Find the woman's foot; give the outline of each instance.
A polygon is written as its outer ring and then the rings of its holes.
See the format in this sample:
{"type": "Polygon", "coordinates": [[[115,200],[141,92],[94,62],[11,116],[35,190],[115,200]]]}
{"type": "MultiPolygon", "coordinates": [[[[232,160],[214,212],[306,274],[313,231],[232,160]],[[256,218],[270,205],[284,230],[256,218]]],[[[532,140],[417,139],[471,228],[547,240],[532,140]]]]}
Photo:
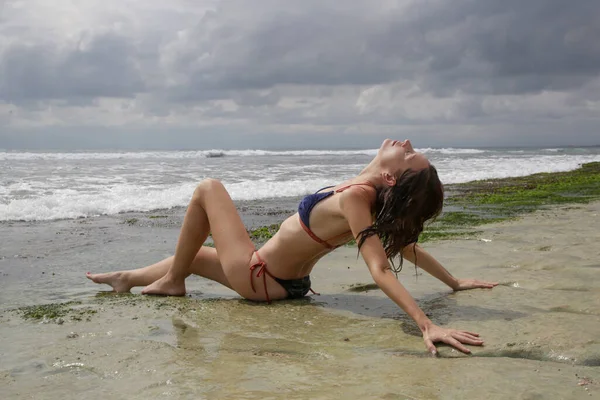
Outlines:
{"type": "Polygon", "coordinates": [[[121,293],[129,293],[132,286],[129,284],[125,273],[121,272],[116,272],[97,274],[93,274],[87,271],[86,277],[96,283],[103,284],[107,284],[112,287],[114,292],[121,293]]]}
{"type": "Polygon", "coordinates": [[[185,282],[183,280],[179,281],[173,280],[166,276],[165,276],[147,286],[142,290],[142,294],[160,295],[171,296],[184,296],[186,292],[185,282]]]}

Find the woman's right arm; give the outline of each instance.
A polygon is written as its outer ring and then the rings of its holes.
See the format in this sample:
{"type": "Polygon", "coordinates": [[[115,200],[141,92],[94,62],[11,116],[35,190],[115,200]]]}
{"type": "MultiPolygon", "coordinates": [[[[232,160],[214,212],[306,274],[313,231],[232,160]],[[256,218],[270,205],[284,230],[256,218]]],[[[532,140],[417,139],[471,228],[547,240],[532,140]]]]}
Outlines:
{"type": "MultiPolygon", "coordinates": [[[[477,345],[484,343],[474,333],[441,328],[432,323],[409,293],[397,279],[392,272],[382,244],[378,236],[374,235],[365,240],[360,250],[362,256],[365,261],[376,284],[381,288],[383,292],[412,318],[422,331],[425,343],[428,349],[432,354],[436,354],[436,349],[433,343],[440,341],[447,343],[466,353],[471,353],[462,343],[477,345]]],[[[358,238],[361,231],[372,225],[372,219],[369,201],[361,193],[354,190],[348,190],[341,193],[340,198],[340,204],[342,212],[347,220],[354,237],[358,238]]]]}
{"type": "Polygon", "coordinates": [[[444,268],[436,259],[421,247],[415,243],[413,243],[405,247],[402,252],[404,258],[416,265],[418,260],[418,267],[419,267],[446,284],[455,291],[482,288],[490,289],[498,285],[498,282],[485,281],[476,279],[458,279],[452,276],[449,271],[444,268]]]}

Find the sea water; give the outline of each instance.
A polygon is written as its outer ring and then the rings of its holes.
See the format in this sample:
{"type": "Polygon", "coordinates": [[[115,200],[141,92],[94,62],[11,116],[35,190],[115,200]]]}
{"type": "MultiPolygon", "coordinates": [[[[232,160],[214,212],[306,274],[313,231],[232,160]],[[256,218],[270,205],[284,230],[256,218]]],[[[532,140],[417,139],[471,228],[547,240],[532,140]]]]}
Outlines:
{"type": "MultiPolygon", "coordinates": [[[[317,190],[322,187],[339,183],[359,173],[376,153],[378,149],[340,150],[301,150],[285,151],[212,149],[200,151],[78,152],[0,152],[0,221],[26,221],[67,219],[186,206],[195,187],[204,178],[216,178],[223,182],[234,200],[252,200],[297,197],[317,190]]],[[[520,176],[543,172],[571,171],[586,162],[600,161],[600,147],[568,148],[515,148],[507,149],[427,148],[415,149],[424,153],[436,167],[444,184],[458,183],[481,179],[520,176]]]]}

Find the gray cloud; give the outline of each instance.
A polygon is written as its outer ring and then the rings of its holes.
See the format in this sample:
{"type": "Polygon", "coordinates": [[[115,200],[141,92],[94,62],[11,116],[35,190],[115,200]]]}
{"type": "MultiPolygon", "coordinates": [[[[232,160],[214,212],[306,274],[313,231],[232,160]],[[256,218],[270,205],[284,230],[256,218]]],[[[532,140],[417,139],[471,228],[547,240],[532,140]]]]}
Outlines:
{"type": "Polygon", "coordinates": [[[435,132],[442,124],[457,133],[464,129],[475,130],[490,143],[501,143],[497,133],[520,126],[533,138],[559,134],[567,125],[580,134],[578,141],[588,141],[592,127],[600,118],[600,19],[600,3],[596,0],[532,0],[524,1],[466,0],[327,0],[279,1],[209,0],[193,2],[176,0],[168,4],[152,0],[122,3],[115,0],[92,1],[82,4],[75,15],[82,20],[61,24],[71,3],[56,0],[57,15],[46,15],[47,26],[39,27],[38,9],[46,3],[33,0],[22,7],[11,7],[0,19],[0,123],[7,134],[34,128],[53,135],[63,127],[120,127],[121,132],[155,129],[181,129],[183,139],[192,133],[240,130],[247,133],[272,132],[358,132],[367,124],[371,133],[418,129],[433,142],[448,140],[435,132]]]}
{"type": "Polygon", "coordinates": [[[272,0],[251,4],[241,1],[223,2],[216,12],[209,13],[177,42],[172,43],[170,56],[174,71],[186,76],[191,87],[210,91],[223,90],[265,89],[280,84],[303,85],[370,85],[388,83],[400,79],[416,79],[436,95],[446,95],[456,90],[480,94],[510,94],[574,88],[597,76],[600,70],[600,46],[595,38],[600,37],[599,4],[593,0],[582,0],[569,3],[560,0],[502,1],[473,1],[469,0],[408,2],[406,6],[380,12],[370,1],[307,1],[293,5],[272,0]],[[260,11],[249,12],[250,7],[259,7],[260,11]]]}
{"type": "Polygon", "coordinates": [[[0,98],[13,103],[53,99],[60,99],[110,97],[131,97],[145,89],[135,59],[135,49],[125,38],[112,34],[91,37],[87,43],[82,40],[76,48],[63,49],[49,43],[13,45],[3,52],[0,76],[0,98]]]}

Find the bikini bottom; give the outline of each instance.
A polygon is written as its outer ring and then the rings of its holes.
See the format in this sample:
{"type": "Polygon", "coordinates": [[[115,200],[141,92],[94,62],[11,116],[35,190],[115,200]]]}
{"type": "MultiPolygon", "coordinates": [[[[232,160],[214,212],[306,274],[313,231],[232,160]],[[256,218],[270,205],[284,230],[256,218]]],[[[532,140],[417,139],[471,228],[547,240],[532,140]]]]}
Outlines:
{"type": "Polygon", "coordinates": [[[262,274],[267,303],[271,304],[271,301],[267,291],[266,276],[268,275],[281,285],[289,295],[285,298],[292,299],[296,299],[304,297],[309,291],[315,294],[319,294],[312,290],[310,276],[306,276],[302,278],[292,279],[286,280],[275,277],[267,270],[267,264],[262,260],[257,251],[255,252],[258,262],[250,266],[250,281],[253,292],[256,292],[252,278],[252,274],[255,269],[259,269],[255,277],[260,278],[262,274]]]}

